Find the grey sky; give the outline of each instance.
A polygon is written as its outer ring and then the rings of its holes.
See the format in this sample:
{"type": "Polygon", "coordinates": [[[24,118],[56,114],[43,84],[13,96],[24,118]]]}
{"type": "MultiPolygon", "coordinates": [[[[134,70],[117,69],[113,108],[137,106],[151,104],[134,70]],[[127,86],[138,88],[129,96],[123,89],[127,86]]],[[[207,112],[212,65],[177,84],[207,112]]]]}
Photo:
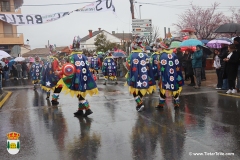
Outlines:
{"type": "MultiPolygon", "coordinates": [[[[46,24],[31,26],[18,26],[18,33],[24,33],[25,42],[28,38],[32,48],[40,48],[45,46],[49,40],[51,44],[55,44],[58,46],[62,46],[71,45],[73,37],[78,35],[81,37],[88,35],[88,30],[91,29],[94,31],[100,28],[110,32],[115,31],[119,33],[131,31],[131,17],[129,0],[113,0],[113,3],[116,9],[116,16],[110,12],[101,12],[97,14],[93,13],[74,13],[59,20],[46,24]]],[[[176,15],[183,13],[187,8],[190,3],[207,7],[217,1],[217,2],[221,3],[219,11],[223,11],[227,15],[231,15],[229,10],[230,6],[235,6],[240,9],[239,0],[191,0],[193,1],[185,0],[136,0],[137,2],[148,3],[159,3],[159,5],[142,4],[141,11],[141,19],[152,19],[154,25],[159,27],[161,36],[163,36],[163,27],[169,27],[174,30],[172,24],[178,20],[178,16],[176,15]]],[[[26,6],[22,6],[22,14],[49,14],[57,12],[70,11],[83,7],[88,4],[80,4],[78,5],[45,6],[32,7],[26,6]]],[[[86,2],[92,2],[93,0],[46,0],[33,0],[24,0],[24,5],[37,4],[52,4],[86,2]]],[[[139,4],[135,2],[135,18],[139,18],[139,4]]]]}

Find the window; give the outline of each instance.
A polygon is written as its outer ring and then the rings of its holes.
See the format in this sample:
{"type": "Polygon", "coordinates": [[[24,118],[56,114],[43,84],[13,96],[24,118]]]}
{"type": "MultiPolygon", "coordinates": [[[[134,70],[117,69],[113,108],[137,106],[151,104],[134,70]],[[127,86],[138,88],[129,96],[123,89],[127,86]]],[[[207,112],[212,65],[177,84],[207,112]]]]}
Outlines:
{"type": "Polygon", "coordinates": [[[10,12],[11,11],[10,6],[10,2],[8,1],[1,1],[1,11],[4,12],[10,12]]]}

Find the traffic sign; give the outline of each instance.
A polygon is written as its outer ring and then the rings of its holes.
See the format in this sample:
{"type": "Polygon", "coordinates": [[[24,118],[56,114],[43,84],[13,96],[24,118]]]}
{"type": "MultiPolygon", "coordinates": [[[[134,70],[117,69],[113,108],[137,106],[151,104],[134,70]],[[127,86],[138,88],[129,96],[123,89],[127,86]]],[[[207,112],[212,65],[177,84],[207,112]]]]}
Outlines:
{"type": "Polygon", "coordinates": [[[152,33],[150,32],[132,32],[133,35],[148,36],[152,35],[152,33]]]}
{"type": "Polygon", "coordinates": [[[133,30],[131,31],[136,32],[152,32],[152,28],[133,28],[133,30]]]}
{"type": "Polygon", "coordinates": [[[153,25],[148,23],[144,24],[138,24],[140,23],[136,24],[132,24],[132,28],[151,28],[152,26],[153,25]]]}
{"type": "Polygon", "coordinates": [[[152,20],[150,19],[133,19],[132,21],[133,25],[135,23],[139,23],[143,24],[148,23],[152,23],[152,20]]]}

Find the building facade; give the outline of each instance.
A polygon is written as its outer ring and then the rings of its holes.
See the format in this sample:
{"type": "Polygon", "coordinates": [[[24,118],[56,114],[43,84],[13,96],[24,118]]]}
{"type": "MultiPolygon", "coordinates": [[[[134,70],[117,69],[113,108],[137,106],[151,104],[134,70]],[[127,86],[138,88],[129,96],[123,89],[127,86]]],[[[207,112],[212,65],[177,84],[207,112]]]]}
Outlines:
{"type": "Polygon", "coordinates": [[[120,44],[121,44],[121,39],[104,30],[101,30],[101,28],[99,28],[98,31],[91,32],[93,31],[91,30],[89,30],[89,34],[81,39],[81,41],[80,48],[82,49],[91,50],[95,50],[96,48],[95,44],[94,46],[96,36],[102,33],[106,36],[106,39],[113,43],[120,44]]]}
{"type": "MultiPolygon", "coordinates": [[[[22,33],[18,33],[17,31],[17,27],[16,25],[12,25],[3,21],[0,20],[0,50],[3,50],[10,54],[14,54],[10,52],[12,51],[10,50],[14,47],[12,46],[18,45],[21,47],[23,44],[24,46],[24,38],[22,33]]],[[[23,3],[23,0],[0,0],[0,11],[3,13],[8,14],[10,13],[21,14],[21,9],[18,8],[21,7],[23,3]]]]}

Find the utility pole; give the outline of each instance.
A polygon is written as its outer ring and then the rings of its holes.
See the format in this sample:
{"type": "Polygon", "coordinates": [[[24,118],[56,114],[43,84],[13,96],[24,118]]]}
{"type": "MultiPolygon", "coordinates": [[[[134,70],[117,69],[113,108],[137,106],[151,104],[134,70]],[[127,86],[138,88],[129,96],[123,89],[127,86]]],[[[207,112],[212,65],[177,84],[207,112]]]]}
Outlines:
{"type": "Polygon", "coordinates": [[[134,12],[134,0],[129,0],[130,2],[130,12],[131,10],[132,19],[135,19],[134,12]]]}

